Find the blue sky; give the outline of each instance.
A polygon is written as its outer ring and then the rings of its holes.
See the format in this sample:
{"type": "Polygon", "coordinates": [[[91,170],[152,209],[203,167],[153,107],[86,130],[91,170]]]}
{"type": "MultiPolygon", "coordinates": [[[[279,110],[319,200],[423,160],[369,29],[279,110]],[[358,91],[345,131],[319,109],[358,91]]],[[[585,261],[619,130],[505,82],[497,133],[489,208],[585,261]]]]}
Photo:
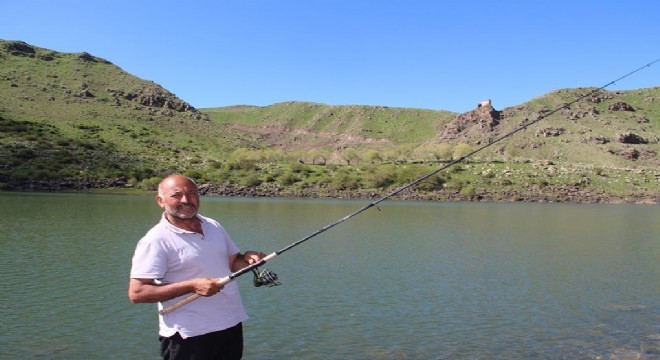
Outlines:
{"type": "MultiPolygon", "coordinates": [[[[131,74],[160,84],[197,108],[245,104],[263,106],[286,101],[306,101],[335,105],[376,105],[420,108],[463,112],[471,110],[481,100],[490,98],[497,109],[519,104],[557,89],[603,85],[641,66],[660,58],[660,0],[547,1],[464,1],[414,0],[389,1],[327,0],[140,1],[38,0],[22,1],[0,0],[0,39],[21,41],[62,52],[87,52],[112,62],[131,74]]],[[[618,83],[609,90],[660,86],[660,62],[618,83]]]]}

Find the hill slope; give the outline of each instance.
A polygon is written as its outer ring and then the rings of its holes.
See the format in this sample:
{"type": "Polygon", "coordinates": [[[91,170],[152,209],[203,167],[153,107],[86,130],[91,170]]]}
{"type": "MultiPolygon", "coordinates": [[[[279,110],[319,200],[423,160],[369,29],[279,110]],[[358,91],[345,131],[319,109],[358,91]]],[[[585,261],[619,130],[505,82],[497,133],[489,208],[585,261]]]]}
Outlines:
{"type": "Polygon", "coordinates": [[[124,175],[141,177],[164,171],[171,162],[196,161],[244,144],[240,134],[210,124],[208,117],[155,83],[136,78],[109,62],[86,53],[64,54],[14,41],[0,41],[0,124],[2,132],[2,149],[0,167],[4,168],[2,181],[89,177],[96,178],[110,178],[124,175]]]}
{"type": "MultiPolygon", "coordinates": [[[[108,61],[86,53],[68,54],[40,48],[18,41],[0,41],[0,189],[50,189],[102,187],[153,184],[159,176],[171,171],[185,172],[212,186],[241,187],[243,195],[333,196],[342,191],[378,193],[413,178],[434,163],[445,161],[501,136],[528,121],[560,107],[592,89],[565,89],[546,94],[519,106],[497,110],[488,102],[465,114],[421,109],[390,108],[383,106],[330,106],[312,103],[290,102],[263,107],[243,106],[196,109],[157,84],[134,77],[108,61]],[[409,164],[390,169],[392,164],[409,164]]],[[[638,201],[657,201],[659,168],[660,88],[613,92],[601,91],[475,156],[476,162],[437,181],[436,187],[427,187],[430,198],[451,198],[450,192],[462,199],[527,199],[540,189],[554,198],[568,186],[591,187],[604,200],[634,198],[638,201]],[[558,170],[571,174],[565,178],[554,175],[558,170]]]]}
{"type": "MultiPolygon", "coordinates": [[[[379,146],[408,143],[417,146],[424,143],[483,144],[511,131],[525,122],[535,119],[595,89],[594,88],[558,90],[515,107],[496,110],[489,104],[464,114],[430,110],[359,106],[329,106],[318,104],[292,102],[263,107],[235,107],[203,109],[213,120],[251,135],[257,141],[289,148],[299,148],[325,146],[379,146]]],[[[525,133],[497,146],[499,154],[510,152],[523,159],[550,160],[606,166],[660,166],[657,156],[660,130],[660,87],[617,92],[599,91],[593,96],[553,115],[530,128],[525,133]]]]}

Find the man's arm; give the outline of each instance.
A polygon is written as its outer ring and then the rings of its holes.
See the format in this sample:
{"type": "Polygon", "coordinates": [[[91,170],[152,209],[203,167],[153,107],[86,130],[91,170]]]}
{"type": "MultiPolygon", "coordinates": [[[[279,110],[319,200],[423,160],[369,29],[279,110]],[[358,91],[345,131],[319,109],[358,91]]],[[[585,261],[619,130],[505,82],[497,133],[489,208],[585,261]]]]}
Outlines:
{"type": "Polygon", "coordinates": [[[217,283],[217,279],[209,278],[198,278],[176,283],[164,284],[156,284],[155,279],[137,279],[131,278],[129,282],[128,295],[131,302],[136,303],[154,303],[168,300],[190,293],[196,293],[202,296],[210,296],[219,292],[224,286],[217,283]]]}

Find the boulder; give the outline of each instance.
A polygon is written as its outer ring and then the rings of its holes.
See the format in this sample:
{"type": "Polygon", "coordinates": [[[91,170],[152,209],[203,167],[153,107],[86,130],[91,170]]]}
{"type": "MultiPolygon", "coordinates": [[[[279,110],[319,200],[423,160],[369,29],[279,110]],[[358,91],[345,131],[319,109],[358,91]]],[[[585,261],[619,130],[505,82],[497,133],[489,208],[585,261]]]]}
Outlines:
{"type": "Polygon", "coordinates": [[[627,133],[623,134],[620,134],[618,138],[618,142],[626,144],[646,144],[647,142],[645,139],[640,136],[633,133],[627,133]]]}
{"type": "Polygon", "coordinates": [[[20,41],[12,41],[5,44],[5,48],[11,55],[20,56],[34,57],[36,53],[35,48],[24,42],[20,41]]]}
{"type": "Polygon", "coordinates": [[[611,111],[634,111],[634,108],[630,105],[624,102],[618,102],[610,105],[608,108],[611,111]]]}

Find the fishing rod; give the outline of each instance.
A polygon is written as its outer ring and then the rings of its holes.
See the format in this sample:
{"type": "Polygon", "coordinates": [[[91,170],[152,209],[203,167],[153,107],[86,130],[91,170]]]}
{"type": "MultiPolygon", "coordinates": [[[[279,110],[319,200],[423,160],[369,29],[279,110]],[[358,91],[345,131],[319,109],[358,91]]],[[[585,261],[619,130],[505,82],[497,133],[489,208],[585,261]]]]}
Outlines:
{"type": "MultiPolygon", "coordinates": [[[[225,277],[216,279],[218,284],[223,285],[248,272],[254,272],[254,286],[275,286],[279,285],[277,275],[267,269],[259,272],[258,267],[264,264],[285,252],[330,229],[352,218],[386,200],[424,181],[438,173],[450,167],[467,159],[489,147],[525,129],[558,112],[563,109],[567,109],[572,105],[614,84],[619,81],[628,77],[660,61],[659,58],[628,73],[604,85],[578,97],[572,101],[565,104],[547,113],[539,115],[535,120],[525,122],[511,131],[502,135],[486,144],[481,146],[457,159],[451,161],[421,177],[392,191],[389,193],[369,203],[340,219],[326,225],[295,242],[266,256],[259,261],[249,265],[225,277]]],[[[161,315],[167,314],[201,297],[201,295],[195,293],[166,308],[159,311],[161,315]]]]}

